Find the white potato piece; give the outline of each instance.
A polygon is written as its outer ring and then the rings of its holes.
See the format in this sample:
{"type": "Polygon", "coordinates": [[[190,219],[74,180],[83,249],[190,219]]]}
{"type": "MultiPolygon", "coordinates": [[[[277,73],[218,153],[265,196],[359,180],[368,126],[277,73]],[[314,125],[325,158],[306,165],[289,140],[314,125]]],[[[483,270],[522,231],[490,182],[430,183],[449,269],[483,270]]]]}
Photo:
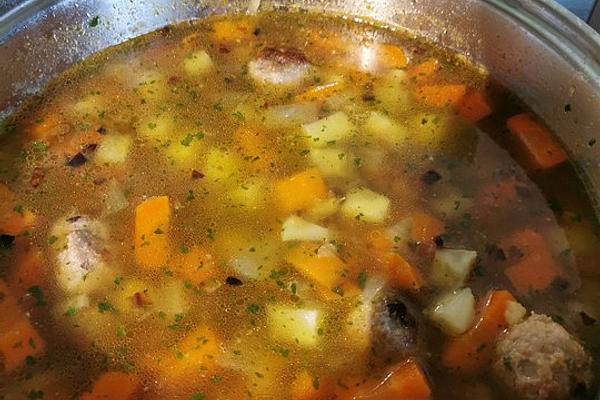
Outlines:
{"type": "Polygon", "coordinates": [[[440,327],[446,334],[453,335],[459,335],[465,332],[472,326],[475,316],[475,298],[470,288],[464,288],[449,293],[438,299],[426,313],[431,321],[440,327]]]}
{"type": "Polygon", "coordinates": [[[247,210],[256,210],[263,207],[266,203],[267,197],[267,185],[261,180],[256,179],[256,180],[245,181],[244,183],[232,186],[228,191],[229,197],[235,207],[247,210]]]}
{"type": "Polygon", "coordinates": [[[185,57],[183,63],[183,67],[186,73],[191,76],[198,76],[205,75],[210,72],[213,68],[213,62],[209,54],[206,51],[200,50],[192,53],[185,57]]]}
{"type": "Polygon", "coordinates": [[[284,128],[295,127],[316,121],[318,119],[319,109],[320,107],[318,102],[304,102],[295,104],[271,106],[265,110],[263,122],[266,126],[276,128],[284,128]]]}
{"type": "Polygon", "coordinates": [[[161,115],[144,119],[140,123],[137,128],[138,135],[146,139],[155,140],[162,142],[164,142],[172,138],[176,135],[177,131],[174,119],[171,115],[165,114],[161,114],[161,115]]]}
{"type": "Polygon", "coordinates": [[[365,123],[363,126],[363,130],[365,134],[375,139],[388,144],[400,144],[410,139],[411,133],[409,129],[383,113],[378,111],[371,111],[368,115],[365,123]]]}
{"type": "Polygon", "coordinates": [[[135,84],[137,93],[145,100],[154,102],[162,100],[168,92],[165,78],[160,72],[152,70],[144,70],[140,71],[134,71],[135,74],[132,78],[131,83],[135,84]]]}
{"type": "Polygon", "coordinates": [[[411,96],[407,84],[407,75],[406,71],[398,69],[394,69],[385,76],[375,82],[373,90],[376,99],[388,112],[400,112],[407,109],[411,106],[411,96]]]}
{"type": "Polygon", "coordinates": [[[107,186],[107,191],[104,197],[105,210],[107,215],[110,215],[120,211],[126,208],[129,204],[127,197],[124,191],[116,179],[111,179],[107,186]]]}
{"type": "Polygon", "coordinates": [[[200,161],[206,152],[205,146],[202,142],[195,139],[189,141],[185,138],[181,140],[175,141],[165,148],[165,155],[170,164],[177,168],[184,169],[188,169],[196,167],[200,164],[200,161]],[[182,144],[182,141],[187,144],[186,145],[182,144]]]}
{"type": "Polygon", "coordinates": [[[509,326],[513,326],[522,321],[527,313],[527,310],[519,302],[515,301],[509,301],[506,308],[505,313],[505,319],[509,326]]]}
{"type": "Polygon", "coordinates": [[[283,222],[281,233],[281,241],[322,241],[330,239],[330,233],[328,229],[319,225],[307,221],[295,215],[292,215],[283,222]]]}
{"type": "Polygon", "coordinates": [[[299,309],[291,306],[277,305],[268,307],[268,322],[270,334],[274,340],[307,348],[313,348],[318,344],[319,340],[318,330],[321,319],[321,312],[315,309],[299,309]]]}
{"type": "Polygon", "coordinates": [[[431,280],[433,284],[439,287],[459,287],[464,285],[476,262],[478,252],[474,251],[461,249],[438,249],[435,253],[431,275],[431,280]]]}
{"type": "Polygon", "coordinates": [[[319,200],[311,207],[304,212],[304,216],[308,219],[312,221],[321,221],[326,219],[334,215],[339,211],[340,207],[340,200],[334,197],[325,199],[319,200]]]}
{"type": "Polygon", "coordinates": [[[310,157],[312,162],[325,177],[347,177],[351,175],[353,170],[352,163],[353,155],[339,148],[316,148],[310,151],[310,157]]]}
{"type": "Polygon", "coordinates": [[[72,112],[79,118],[95,118],[99,117],[100,113],[106,108],[106,103],[104,99],[101,95],[97,94],[91,94],[86,96],[74,103],[71,107],[72,112]]]}
{"type": "Polygon", "coordinates": [[[342,214],[348,218],[371,223],[381,223],[385,221],[390,211],[390,200],[385,196],[372,191],[363,187],[358,187],[350,191],[347,195],[341,207],[342,214]]]}
{"type": "Polygon", "coordinates": [[[240,167],[240,160],[234,155],[218,148],[213,148],[208,153],[203,171],[208,181],[223,182],[235,177],[239,173],[240,167]]]}
{"type": "Polygon", "coordinates": [[[355,126],[344,112],[337,112],[329,116],[311,123],[302,125],[304,134],[307,136],[311,146],[320,147],[332,144],[347,138],[352,135],[355,130],[355,126]]]}
{"type": "Polygon", "coordinates": [[[114,134],[110,134],[105,137],[97,148],[95,156],[95,161],[98,163],[113,165],[124,164],[127,159],[132,143],[132,139],[130,135],[114,134]]]}

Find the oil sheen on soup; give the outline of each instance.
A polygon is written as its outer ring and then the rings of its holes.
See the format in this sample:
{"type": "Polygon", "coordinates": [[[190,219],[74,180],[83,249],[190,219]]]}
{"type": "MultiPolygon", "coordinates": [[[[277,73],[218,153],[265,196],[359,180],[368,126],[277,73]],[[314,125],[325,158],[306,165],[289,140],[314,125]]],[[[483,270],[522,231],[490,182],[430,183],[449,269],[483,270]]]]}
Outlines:
{"type": "Polygon", "coordinates": [[[540,120],[515,97],[462,57],[384,27],[307,14],[273,14],[205,20],[169,27],[98,54],[68,71],[5,123],[0,142],[0,399],[296,399],[591,399],[595,386],[599,334],[598,233],[593,211],[563,148],[540,120]]]}

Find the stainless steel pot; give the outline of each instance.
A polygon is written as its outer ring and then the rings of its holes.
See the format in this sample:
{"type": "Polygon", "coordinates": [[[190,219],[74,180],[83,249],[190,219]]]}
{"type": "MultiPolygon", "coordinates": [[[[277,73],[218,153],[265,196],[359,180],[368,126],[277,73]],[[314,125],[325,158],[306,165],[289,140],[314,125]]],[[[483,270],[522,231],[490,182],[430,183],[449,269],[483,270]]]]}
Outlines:
{"type": "Polygon", "coordinates": [[[474,61],[485,65],[492,74],[539,113],[564,142],[581,175],[600,216],[600,139],[600,102],[600,35],[551,0],[331,0],[275,0],[271,1],[251,0],[154,0],[134,1],[112,0],[6,0],[0,7],[6,13],[0,17],[0,117],[7,114],[29,95],[36,92],[50,79],[72,64],[94,52],[174,22],[217,14],[262,10],[306,8],[320,12],[339,13],[380,21],[391,26],[401,28],[465,54],[474,61]]]}
{"type": "Polygon", "coordinates": [[[217,14],[277,9],[306,9],[330,13],[341,13],[359,18],[373,19],[394,27],[404,29],[466,55],[472,60],[485,66],[493,76],[518,95],[545,119],[566,145],[600,217],[600,35],[551,0],[303,0],[299,1],[283,0],[262,1],[258,0],[80,0],[4,0],[0,5],[0,118],[9,114],[28,96],[36,92],[49,80],[74,63],[99,50],[175,22],[217,14]]]}

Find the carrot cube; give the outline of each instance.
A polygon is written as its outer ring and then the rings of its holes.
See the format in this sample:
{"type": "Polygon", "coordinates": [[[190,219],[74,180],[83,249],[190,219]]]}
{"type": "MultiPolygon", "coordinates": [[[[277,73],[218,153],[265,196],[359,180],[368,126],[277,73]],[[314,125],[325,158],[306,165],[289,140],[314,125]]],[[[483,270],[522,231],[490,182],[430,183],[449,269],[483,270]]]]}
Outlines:
{"type": "Polygon", "coordinates": [[[171,211],[169,203],[169,198],[166,196],[148,198],[136,207],[135,216],[135,254],[137,262],[142,266],[148,268],[154,268],[166,265],[169,254],[169,246],[168,237],[171,211]]]}

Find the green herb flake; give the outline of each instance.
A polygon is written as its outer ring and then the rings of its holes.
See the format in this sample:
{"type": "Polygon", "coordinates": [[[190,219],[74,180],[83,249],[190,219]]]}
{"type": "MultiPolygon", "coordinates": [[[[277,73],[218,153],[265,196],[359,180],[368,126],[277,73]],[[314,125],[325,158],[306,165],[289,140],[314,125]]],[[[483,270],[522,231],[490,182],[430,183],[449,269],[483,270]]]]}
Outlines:
{"type": "Polygon", "coordinates": [[[242,112],[238,110],[233,113],[232,112],[232,116],[239,120],[240,121],[245,121],[246,117],[245,116],[242,112]]]}
{"type": "Polygon", "coordinates": [[[45,300],[44,294],[42,290],[39,286],[35,285],[27,289],[28,294],[32,296],[34,298],[36,307],[44,306],[47,304],[45,300]]]}
{"type": "Polygon", "coordinates": [[[357,279],[359,288],[362,290],[364,290],[367,278],[367,274],[365,270],[362,270],[358,275],[357,279]]]}
{"type": "Polygon", "coordinates": [[[249,313],[256,314],[260,311],[260,306],[257,304],[250,304],[249,306],[248,304],[247,310],[249,313]]]}
{"type": "Polygon", "coordinates": [[[154,234],[159,235],[163,234],[164,232],[161,228],[157,228],[154,232],[154,234]]]}
{"type": "Polygon", "coordinates": [[[189,253],[189,247],[185,245],[182,245],[180,248],[180,253],[185,254],[189,253]]]}
{"type": "Polygon", "coordinates": [[[296,283],[291,283],[291,284],[290,288],[293,295],[296,295],[297,291],[297,287],[296,283]]]}
{"type": "Polygon", "coordinates": [[[503,366],[507,369],[512,371],[513,367],[512,366],[512,361],[511,357],[505,356],[502,360],[503,366]]]}
{"type": "Polygon", "coordinates": [[[119,325],[117,328],[117,330],[116,334],[118,338],[124,338],[128,335],[127,334],[125,327],[123,325],[119,325]]]}
{"type": "Polygon", "coordinates": [[[113,281],[116,286],[120,285],[123,279],[122,277],[118,276],[113,280],[113,281]]]}
{"type": "Polygon", "coordinates": [[[114,307],[109,303],[105,301],[98,303],[98,311],[101,313],[103,313],[115,311],[114,307]]]}
{"type": "Polygon", "coordinates": [[[77,311],[78,310],[74,307],[71,306],[65,311],[64,315],[67,317],[72,317],[76,315],[77,311]]]}
{"type": "Polygon", "coordinates": [[[193,201],[195,198],[194,192],[193,190],[189,190],[187,195],[186,196],[186,201],[189,202],[193,201]]]}
{"type": "Polygon", "coordinates": [[[201,392],[197,392],[191,395],[190,400],[205,400],[206,398],[206,397],[205,393],[201,392]]]}
{"type": "Polygon", "coordinates": [[[27,398],[33,400],[39,399],[43,399],[44,397],[44,392],[41,390],[32,390],[28,393],[27,398]]]}
{"type": "Polygon", "coordinates": [[[58,237],[54,235],[53,235],[49,237],[48,242],[49,245],[53,245],[58,239],[58,237]]]}
{"type": "Polygon", "coordinates": [[[185,136],[185,138],[180,141],[181,145],[186,146],[186,147],[190,146],[194,139],[194,135],[190,134],[189,134],[185,136]]]}
{"type": "Polygon", "coordinates": [[[312,380],[312,385],[315,390],[318,390],[320,386],[319,379],[319,377],[315,376],[312,380]]]}
{"type": "Polygon", "coordinates": [[[99,16],[95,16],[88,21],[88,26],[92,28],[97,27],[99,24],[100,19],[99,16]]]}

